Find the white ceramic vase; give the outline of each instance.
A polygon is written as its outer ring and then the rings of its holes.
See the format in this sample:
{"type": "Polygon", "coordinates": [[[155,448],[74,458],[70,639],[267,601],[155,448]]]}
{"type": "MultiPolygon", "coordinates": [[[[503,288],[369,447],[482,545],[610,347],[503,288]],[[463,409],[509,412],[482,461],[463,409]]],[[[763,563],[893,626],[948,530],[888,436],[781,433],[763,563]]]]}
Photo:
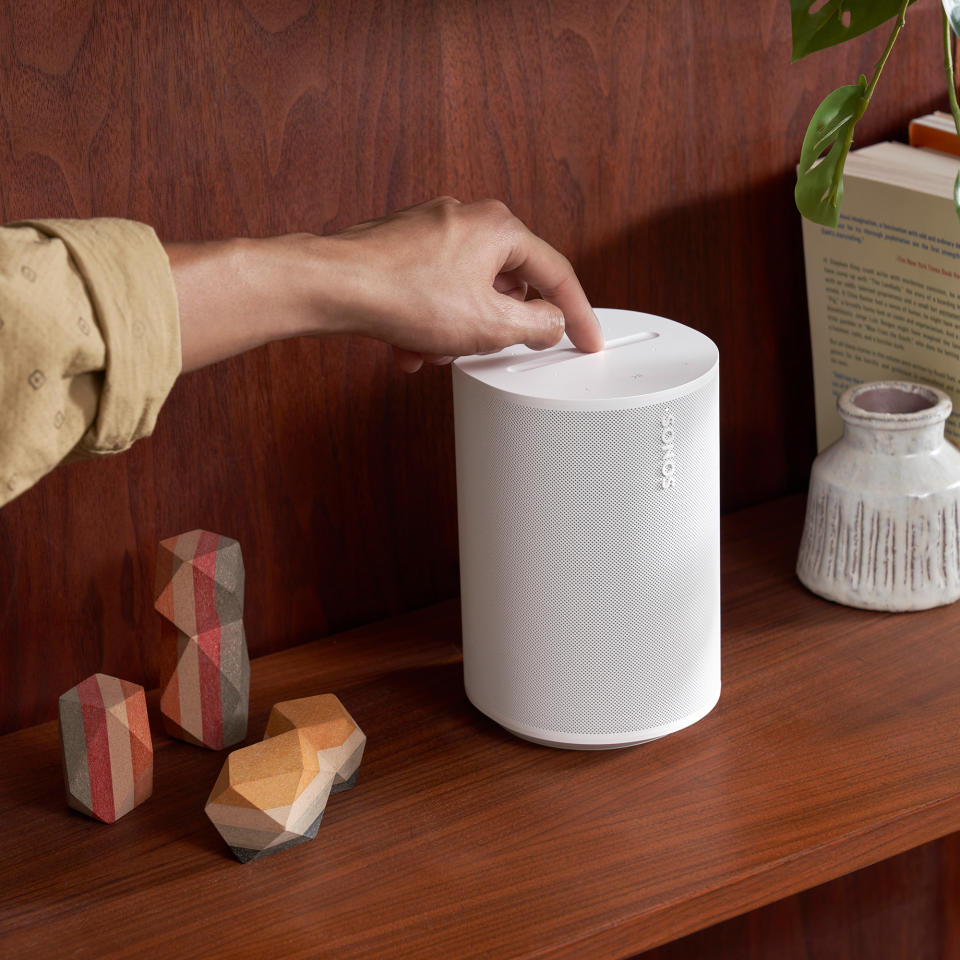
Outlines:
{"type": "Polygon", "coordinates": [[[919,610],[950,603],[960,597],[960,450],[944,439],[944,424],[952,408],[950,397],[934,387],[902,382],[878,382],[853,387],[841,395],[837,404],[845,426],[842,438],[821,453],[813,464],[804,529],[796,572],[806,588],[828,599],[855,607],[892,611],[919,610]]]}

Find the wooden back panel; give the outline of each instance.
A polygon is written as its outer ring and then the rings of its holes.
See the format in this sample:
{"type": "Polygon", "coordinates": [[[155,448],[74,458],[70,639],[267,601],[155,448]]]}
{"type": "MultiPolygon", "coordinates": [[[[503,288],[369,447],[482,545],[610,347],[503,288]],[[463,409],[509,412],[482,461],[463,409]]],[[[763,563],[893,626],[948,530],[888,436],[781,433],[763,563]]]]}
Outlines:
{"type": "MultiPolygon", "coordinates": [[[[821,97],[874,63],[885,39],[879,35],[791,67],[787,5],[738,1],[708,15],[694,0],[441,2],[225,0],[219,3],[0,2],[0,217],[120,215],[149,222],[168,240],[338,229],[444,192],[465,200],[498,196],[573,261],[594,304],[649,310],[695,326],[717,340],[722,356],[723,499],[727,510],[803,488],[814,451],[812,393],[799,222],[792,203],[792,172],[807,121],[821,97]]],[[[123,457],[61,469],[0,512],[0,722],[5,730],[51,717],[57,695],[96,669],[155,686],[159,679],[159,619],[151,608],[156,541],[198,525],[241,540],[247,568],[247,631],[254,656],[457,593],[454,469],[449,370],[406,377],[391,368],[386,347],[358,341],[280,343],[183,378],[173,392],[155,435],[123,457]]],[[[857,142],[903,135],[908,117],[944,104],[936,9],[913,10],[857,142]]]]}

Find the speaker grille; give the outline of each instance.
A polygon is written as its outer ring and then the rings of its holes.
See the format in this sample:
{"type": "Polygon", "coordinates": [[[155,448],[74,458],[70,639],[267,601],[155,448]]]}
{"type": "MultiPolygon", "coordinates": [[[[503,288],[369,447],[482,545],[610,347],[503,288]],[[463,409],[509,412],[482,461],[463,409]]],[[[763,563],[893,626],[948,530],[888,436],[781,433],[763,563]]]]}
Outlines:
{"type": "Polygon", "coordinates": [[[466,688],[480,709],[520,726],[579,735],[624,734],[672,723],[709,708],[719,686],[719,517],[717,380],[680,399],[644,408],[604,411],[567,411],[520,406],[457,376],[457,454],[466,688]],[[665,421],[673,425],[672,458],[663,451],[665,421]],[[661,483],[666,459],[675,483],[666,490],[661,483]]]}

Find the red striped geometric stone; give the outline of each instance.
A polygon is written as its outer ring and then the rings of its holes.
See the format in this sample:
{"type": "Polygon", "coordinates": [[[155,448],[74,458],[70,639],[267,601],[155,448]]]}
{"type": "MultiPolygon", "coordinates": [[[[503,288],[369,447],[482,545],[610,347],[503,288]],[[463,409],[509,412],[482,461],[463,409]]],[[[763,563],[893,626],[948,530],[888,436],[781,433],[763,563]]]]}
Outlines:
{"type": "Polygon", "coordinates": [[[59,697],[59,722],[67,800],[70,807],[106,823],[112,823],[151,795],[153,775],[153,751],[143,687],[139,685],[102,674],[94,674],[59,697]]]}
{"type": "Polygon", "coordinates": [[[165,665],[161,707],[165,728],[169,734],[199,746],[218,749],[233,745],[246,737],[249,688],[249,661],[242,619],[244,596],[244,568],[239,542],[204,530],[196,530],[162,541],[158,553],[155,609],[171,624],[164,637],[165,665]]]}

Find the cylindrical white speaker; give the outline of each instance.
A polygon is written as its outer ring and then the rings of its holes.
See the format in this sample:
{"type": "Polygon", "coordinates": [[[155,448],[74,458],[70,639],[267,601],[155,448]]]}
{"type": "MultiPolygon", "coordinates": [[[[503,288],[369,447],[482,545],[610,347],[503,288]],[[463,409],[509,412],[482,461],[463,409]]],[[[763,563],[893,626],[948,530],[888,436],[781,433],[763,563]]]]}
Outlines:
{"type": "Polygon", "coordinates": [[[720,694],[719,468],[718,352],[712,341],[695,330],[660,317],[623,310],[598,309],[607,348],[600,354],[581,354],[566,341],[539,353],[518,345],[495,355],[460,358],[453,370],[461,576],[464,675],[467,696],[478,709],[514,734],[547,745],[584,749],[626,746],[654,739],[694,723],[711,711],[720,694]]]}

